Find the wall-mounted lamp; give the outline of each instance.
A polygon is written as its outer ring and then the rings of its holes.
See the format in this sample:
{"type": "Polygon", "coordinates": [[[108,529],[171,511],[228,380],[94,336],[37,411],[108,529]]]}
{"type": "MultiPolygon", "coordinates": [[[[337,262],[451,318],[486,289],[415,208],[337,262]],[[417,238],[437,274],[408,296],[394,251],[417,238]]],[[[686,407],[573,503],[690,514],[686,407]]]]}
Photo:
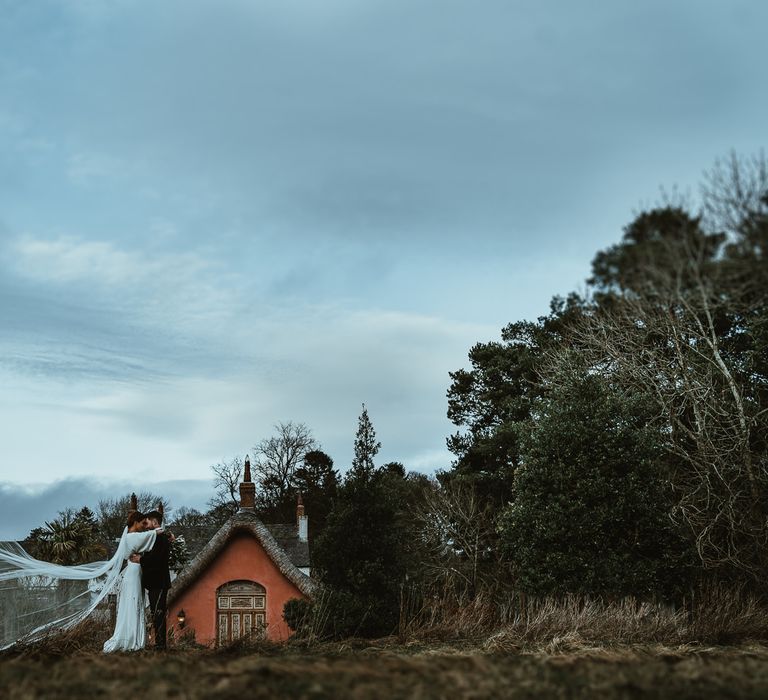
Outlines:
{"type": "Polygon", "coordinates": [[[183,609],[184,608],[180,609],[177,615],[177,619],[179,628],[182,629],[185,627],[186,615],[183,609]]]}

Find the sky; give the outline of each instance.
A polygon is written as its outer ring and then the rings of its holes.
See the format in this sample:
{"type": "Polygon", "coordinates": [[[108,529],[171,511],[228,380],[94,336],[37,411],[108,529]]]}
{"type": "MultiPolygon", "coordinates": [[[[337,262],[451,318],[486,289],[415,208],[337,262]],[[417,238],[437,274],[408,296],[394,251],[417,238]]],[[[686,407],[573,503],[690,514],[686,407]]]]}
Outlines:
{"type": "Polygon", "coordinates": [[[464,366],[473,343],[496,339],[505,323],[546,314],[551,296],[583,288],[595,252],[618,241],[634,213],[660,202],[660,187],[676,188],[694,203],[702,173],[733,149],[748,156],[764,148],[768,108],[764,38],[768,5],[760,1],[705,2],[521,0],[163,0],[0,0],[0,539],[21,537],[59,510],[138,490],[161,492],[176,506],[204,507],[211,494],[211,464],[249,452],[280,421],[304,422],[343,472],[351,460],[357,419],[364,401],[383,447],[378,457],[427,474],[451,466],[444,440],[454,429],[446,417],[449,372],[464,366]]]}

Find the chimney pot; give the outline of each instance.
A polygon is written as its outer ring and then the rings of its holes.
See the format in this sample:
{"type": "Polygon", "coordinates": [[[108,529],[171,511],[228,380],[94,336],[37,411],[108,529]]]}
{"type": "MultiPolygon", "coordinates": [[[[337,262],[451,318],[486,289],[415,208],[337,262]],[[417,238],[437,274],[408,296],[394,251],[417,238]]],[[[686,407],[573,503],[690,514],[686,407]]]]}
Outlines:
{"type": "Polygon", "coordinates": [[[246,455],[245,462],[245,470],[243,482],[252,482],[250,460],[248,455],[246,455]]]}
{"type": "Polygon", "coordinates": [[[255,484],[252,482],[249,456],[246,455],[243,481],[240,485],[240,510],[244,509],[255,510],[255,484]]]}

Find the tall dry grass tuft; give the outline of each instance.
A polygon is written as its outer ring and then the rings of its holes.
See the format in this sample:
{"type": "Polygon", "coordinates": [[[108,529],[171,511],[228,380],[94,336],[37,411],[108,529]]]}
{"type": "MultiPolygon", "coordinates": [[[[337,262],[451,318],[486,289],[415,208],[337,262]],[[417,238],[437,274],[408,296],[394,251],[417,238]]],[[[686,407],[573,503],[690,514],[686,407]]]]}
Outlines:
{"type": "Polygon", "coordinates": [[[27,643],[21,642],[1,652],[0,656],[21,656],[35,658],[49,658],[70,656],[74,654],[101,652],[105,641],[112,635],[112,625],[109,621],[93,617],[87,619],[72,629],[62,632],[54,632],[33,643],[27,643]]]}
{"type": "Polygon", "coordinates": [[[521,611],[509,622],[491,635],[486,642],[486,648],[493,651],[518,649],[533,646],[541,646],[557,648],[590,643],[613,644],[663,643],[680,644],[680,631],[685,628],[687,613],[683,610],[677,610],[663,605],[637,601],[631,597],[614,602],[607,602],[582,596],[568,596],[563,598],[546,598],[527,601],[521,611]]]}
{"type": "Polygon", "coordinates": [[[685,632],[689,639],[704,643],[723,644],[731,644],[749,640],[768,640],[768,605],[753,595],[745,592],[742,588],[731,588],[721,585],[710,585],[700,589],[693,598],[690,608],[690,614],[685,632]]]}
{"type": "Polygon", "coordinates": [[[628,598],[613,600],[577,595],[560,597],[528,598],[509,592],[494,595],[484,591],[470,599],[447,597],[424,600],[422,605],[400,628],[401,640],[465,639],[483,642],[488,651],[509,651],[534,647],[557,651],[575,646],[648,644],[679,645],[726,644],[768,640],[768,605],[740,589],[720,584],[701,587],[687,604],[677,606],[628,598]]]}
{"type": "Polygon", "coordinates": [[[490,629],[494,629],[511,617],[510,609],[515,606],[514,597],[500,597],[486,590],[482,590],[473,596],[446,591],[441,595],[424,596],[420,590],[411,588],[403,591],[398,636],[402,643],[410,639],[433,640],[479,640],[485,637],[490,629]]]}

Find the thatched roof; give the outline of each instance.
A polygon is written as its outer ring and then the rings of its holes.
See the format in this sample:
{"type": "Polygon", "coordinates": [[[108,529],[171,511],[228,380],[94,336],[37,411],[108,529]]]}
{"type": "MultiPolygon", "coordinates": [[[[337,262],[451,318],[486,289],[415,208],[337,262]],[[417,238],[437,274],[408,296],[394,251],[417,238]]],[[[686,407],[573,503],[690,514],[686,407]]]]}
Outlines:
{"type": "Polygon", "coordinates": [[[311,597],[316,584],[307,576],[299,570],[286,551],[280,545],[271,532],[251,509],[241,509],[225,523],[188,565],[180,573],[174,581],[168,595],[169,604],[193,583],[216,558],[234,536],[240,533],[246,533],[256,538],[280,572],[304,594],[311,597]]]}
{"type": "MultiPolygon", "coordinates": [[[[299,538],[298,527],[294,524],[276,524],[265,522],[264,524],[282,549],[287,553],[291,561],[297,568],[310,567],[309,543],[299,538]]],[[[215,526],[201,525],[171,525],[172,532],[178,537],[183,536],[190,556],[190,560],[194,559],[205,547],[218,530],[215,526]]]]}

